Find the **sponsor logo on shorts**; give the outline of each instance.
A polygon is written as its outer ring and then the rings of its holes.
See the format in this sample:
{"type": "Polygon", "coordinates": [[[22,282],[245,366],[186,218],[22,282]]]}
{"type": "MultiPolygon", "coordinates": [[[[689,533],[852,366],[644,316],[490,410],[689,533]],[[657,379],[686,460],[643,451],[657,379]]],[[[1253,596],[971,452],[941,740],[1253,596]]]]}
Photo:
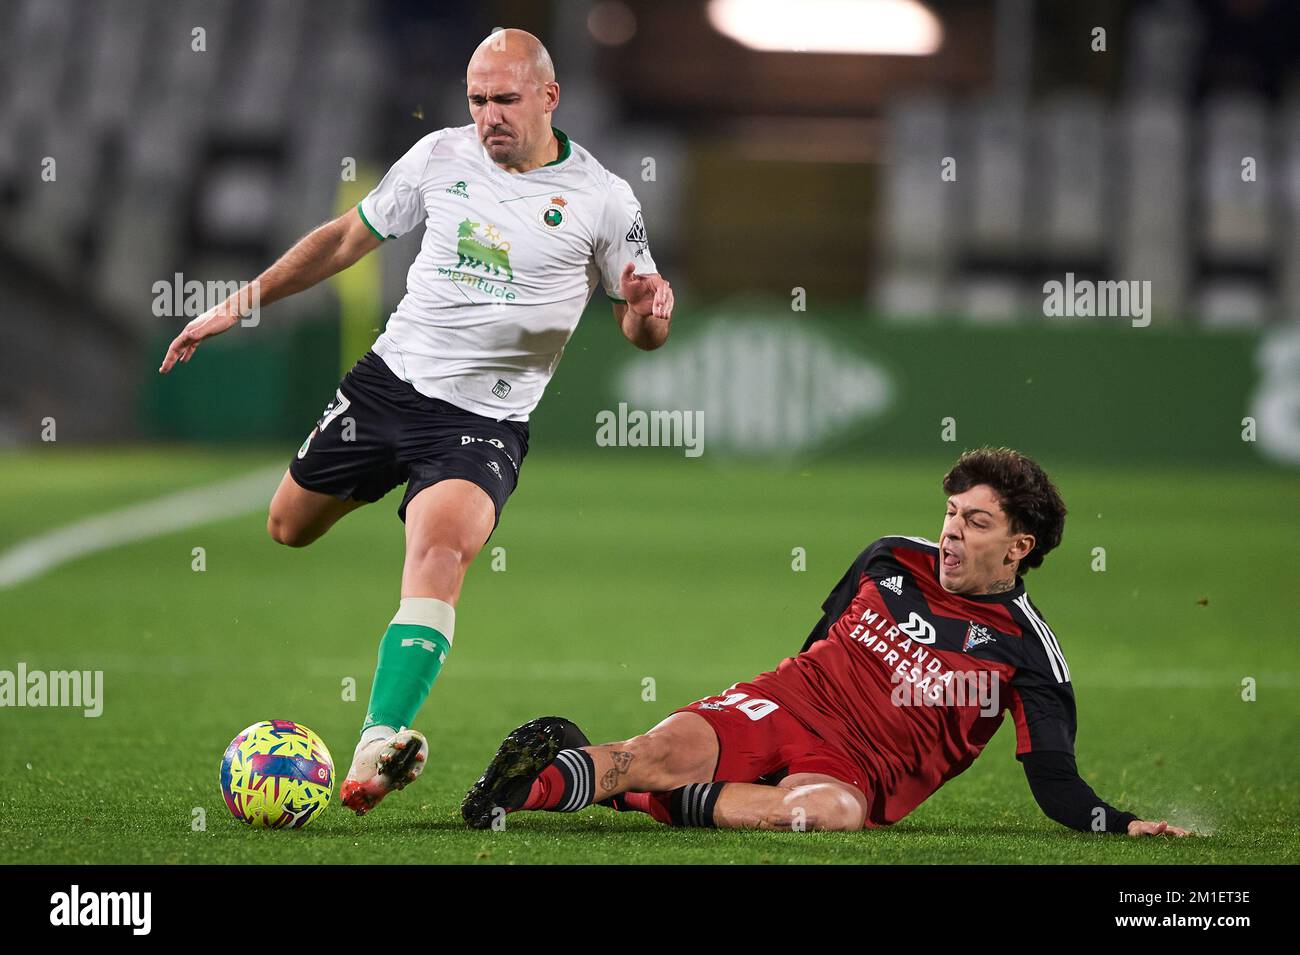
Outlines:
{"type": "Polygon", "coordinates": [[[461,446],[475,442],[483,442],[491,444],[499,449],[504,450],[504,444],[499,439],[493,438],[485,438],[467,435],[461,435],[461,446]]]}
{"type": "Polygon", "coordinates": [[[485,463],[489,470],[491,470],[499,480],[503,477],[502,476],[500,468],[496,461],[489,461],[485,463]]]}
{"type": "MultiPolygon", "coordinates": [[[[518,471],[518,464],[506,448],[503,442],[496,438],[486,438],[468,435],[462,435],[460,444],[463,446],[477,442],[487,443],[502,451],[506,458],[510,461],[516,472],[518,471]]],[[[493,461],[489,465],[500,475],[499,470],[493,461]]]]}

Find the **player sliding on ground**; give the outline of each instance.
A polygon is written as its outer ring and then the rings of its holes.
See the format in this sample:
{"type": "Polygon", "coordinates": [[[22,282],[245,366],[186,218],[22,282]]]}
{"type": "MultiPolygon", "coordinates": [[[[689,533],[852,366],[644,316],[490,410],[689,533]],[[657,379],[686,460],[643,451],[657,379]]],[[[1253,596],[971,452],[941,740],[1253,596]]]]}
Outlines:
{"type": "Polygon", "coordinates": [[[1022,577],[1060,543],[1067,508],[1040,466],[1015,451],[983,449],[965,453],[943,480],[948,506],[938,543],[911,537],[882,537],[860,554],[822,605],[823,614],[799,653],[771,671],[676,711],[646,733],[625,741],[592,746],[576,724],[554,716],[531,721],[510,734],[464,801],[461,813],[472,828],[487,828],[505,812],[522,810],[577,811],[597,801],[620,810],[641,811],[668,825],[738,828],[857,830],[894,824],[975,760],[1010,710],[1016,733],[1016,749],[1035,799],[1049,817],[1073,829],[1134,835],[1188,835],[1187,830],[1141,819],[1104,803],[1078,774],[1074,756],[1076,713],[1069,668],[1057,639],[1025,591],[1022,577]]]}
{"type": "MultiPolygon", "coordinates": [[[[496,527],[528,448],[528,422],[597,283],[602,284],[623,335],[640,349],[657,349],[668,336],[674,301],[671,287],[656,273],[638,203],[629,186],[549,122],[560,98],[551,59],[535,36],[512,28],[492,34],[473,52],[466,78],[471,125],[441,129],[420,139],[353,210],[310,233],[256,280],[258,304],[265,305],[314,285],[349,266],[385,241],[425,225],[421,249],[408,274],[408,290],[371,350],[349,371],[284,476],[269,506],[268,531],[275,541],[294,547],[309,545],[347,513],[407,482],[397,515],[405,522],[406,549],[399,608],[383,635],[367,714],[340,800],[360,815],[419,775],[427,758],[427,741],[410,727],[452,647],[456,608],[466,570],[496,527]]],[[[247,304],[234,297],[190,323],[170,345],[160,372],[189,360],[204,339],[237,325],[247,304]]]]}

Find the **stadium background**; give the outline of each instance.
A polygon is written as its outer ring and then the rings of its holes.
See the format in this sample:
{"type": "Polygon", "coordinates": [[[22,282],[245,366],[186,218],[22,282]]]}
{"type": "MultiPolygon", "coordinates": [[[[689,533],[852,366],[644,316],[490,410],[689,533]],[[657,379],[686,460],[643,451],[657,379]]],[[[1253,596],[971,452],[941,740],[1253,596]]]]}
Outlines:
{"type": "Polygon", "coordinates": [[[0,669],[103,670],[106,701],[98,719],[59,709],[0,709],[0,858],[4,861],[862,861],[1293,861],[1300,672],[1292,546],[1300,487],[1300,88],[1297,7],[1275,0],[847,4],[807,37],[738,3],[496,3],[0,0],[0,310],[0,669]],[[260,839],[223,819],[214,765],[230,736],[255,719],[285,715],[319,730],[344,766],[365,701],[376,641],[395,604],[402,551],[395,496],[353,514],[308,550],[281,549],[264,532],[265,505],[288,459],[398,299],[420,238],[406,235],[323,286],[267,309],[258,325],[222,335],[165,378],[155,370],[184,318],[158,317],[155,282],[249,280],[303,232],[355,203],[425,131],[464,123],[463,66],[480,37],[505,24],[533,30],[551,49],[562,93],[554,123],[632,185],[644,208],[653,253],[678,298],[669,345],[646,355],[623,343],[597,293],[538,412],[520,490],[465,586],[455,654],[422,716],[435,764],[418,787],[363,821],[334,811],[303,835],[260,839]],[[521,822],[504,834],[461,833],[454,806],[505,730],[542,710],[566,712],[603,739],[632,735],[676,706],[767,668],[798,648],[826,591],[865,543],[885,533],[937,534],[942,470],[965,446],[1014,445],[1044,462],[1072,505],[1064,546],[1029,583],[1069,656],[1080,703],[1079,767],[1108,801],[1215,833],[1197,846],[1104,845],[1057,828],[1033,806],[1004,728],[981,761],[892,831],[858,837],[684,834],[602,814],[521,822]],[[1151,281],[1153,322],[1045,316],[1043,283],[1076,279],[1151,281]],[[704,450],[596,446],[596,414],[619,407],[704,412],[704,450]],[[724,30],[773,30],[783,44],[853,43],[862,9],[874,52],[754,49],[724,30]],[[921,10],[919,33],[891,27],[898,9],[921,10]]]}

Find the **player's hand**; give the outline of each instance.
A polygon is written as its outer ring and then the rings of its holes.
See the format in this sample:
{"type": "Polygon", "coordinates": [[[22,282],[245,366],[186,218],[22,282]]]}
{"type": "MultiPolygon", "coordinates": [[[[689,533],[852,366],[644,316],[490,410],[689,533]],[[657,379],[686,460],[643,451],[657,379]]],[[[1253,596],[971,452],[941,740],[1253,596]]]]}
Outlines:
{"type": "Polygon", "coordinates": [[[1166,821],[1154,822],[1143,820],[1132,820],[1128,826],[1128,835],[1132,837],[1168,835],[1179,837],[1195,835],[1193,831],[1169,825],[1166,821]]]}
{"type": "Polygon", "coordinates": [[[657,273],[639,275],[634,272],[635,263],[627,262],[620,277],[620,290],[623,298],[635,313],[660,319],[670,319],[674,303],[673,293],[670,284],[657,273]]]}
{"type": "Polygon", "coordinates": [[[225,331],[234,326],[240,320],[235,311],[224,303],[215,307],[187,324],[180,334],[171,342],[159,371],[165,375],[178,362],[188,362],[201,342],[205,339],[225,331]]]}

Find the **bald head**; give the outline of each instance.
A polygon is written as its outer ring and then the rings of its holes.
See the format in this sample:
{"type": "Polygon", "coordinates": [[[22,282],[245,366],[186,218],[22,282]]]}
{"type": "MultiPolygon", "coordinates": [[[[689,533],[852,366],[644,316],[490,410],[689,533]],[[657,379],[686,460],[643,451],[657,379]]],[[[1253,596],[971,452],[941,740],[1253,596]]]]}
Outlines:
{"type": "Polygon", "coordinates": [[[515,73],[521,78],[540,84],[554,82],[555,78],[553,63],[548,51],[536,36],[524,30],[513,28],[507,28],[492,33],[481,42],[471,57],[467,71],[467,77],[477,70],[492,69],[504,69],[515,73]]]}
{"type": "Polygon", "coordinates": [[[550,55],[538,38],[524,30],[509,28],[492,33],[479,44],[469,61],[466,78],[468,104],[480,140],[493,161],[508,171],[524,172],[557,158],[558,145],[551,131],[550,116],[559,103],[559,89],[550,55]]]}

